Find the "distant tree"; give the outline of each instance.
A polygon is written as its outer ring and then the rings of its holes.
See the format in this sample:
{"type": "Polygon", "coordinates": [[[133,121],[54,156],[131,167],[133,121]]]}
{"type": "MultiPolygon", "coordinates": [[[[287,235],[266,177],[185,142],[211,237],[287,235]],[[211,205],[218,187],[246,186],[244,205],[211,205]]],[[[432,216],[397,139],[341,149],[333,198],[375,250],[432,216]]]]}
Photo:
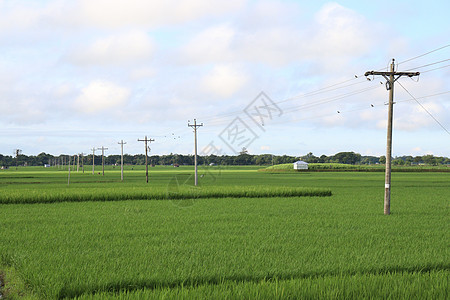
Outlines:
{"type": "Polygon", "coordinates": [[[318,162],[321,163],[325,163],[329,162],[329,158],[325,155],[321,155],[318,162]]]}
{"type": "Polygon", "coordinates": [[[379,160],[380,164],[385,164],[386,162],[386,157],[384,156],[380,156],[379,160]]]}
{"type": "Polygon", "coordinates": [[[426,155],[422,157],[422,161],[427,164],[430,165],[437,165],[436,158],[432,155],[426,155]]]}
{"type": "Polygon", "coordinates": [[[312,152],[310,152],[306,155],[301,157],[301,161],[302,160],[309,163],[317,163],[319,162],[319,158],[315,156],[314,156],[312,152]]]}
{"type": "Polygon", "coordinates": [[[393,165],[404,165],[405,163],[405,161],[403,159],[399,158],[395,158],[392,162],[393,165]]]}
{"type": "Polygon", "coordinates": [[[361,159],[360,163],[363,164],[374,164],[379,163],[379,158],[374,156],[362,156],[361,159]]]}
{"type": "Polygon", "coordinates": [[[341,152],[334,155],[333,158],[335,160],[339,163],[348,164],[355,164],[361,161],[361,155],[353,152],[341,152]]]}

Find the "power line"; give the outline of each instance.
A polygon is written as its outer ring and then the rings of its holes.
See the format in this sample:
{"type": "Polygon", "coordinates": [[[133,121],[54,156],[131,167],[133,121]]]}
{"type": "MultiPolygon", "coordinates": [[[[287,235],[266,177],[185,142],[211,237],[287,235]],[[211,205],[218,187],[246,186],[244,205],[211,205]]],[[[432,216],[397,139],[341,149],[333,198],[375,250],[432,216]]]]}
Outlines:
{"type": "MultiPolygon", "coordinates": [[[[317,95],[319,94],[328,92],[354,85],[363,83],[365,81],[350,84],[343,86],[339,86],[341,85],[356,80],[354,79],[362,78],[363,74],[359,75],[356,75],[352,78],[315,90],[304,94],[295,96],[278,101],[273,103],[278,104],[290,101],[317,95]]],[[[450,44],[443,46],[411,58],[401,62],[396,65],[405,63],[430,54],[436,52],[445,48],[450,47],[450,44]]],[[[243,111],[235,111],[223,114],[208,118],[204,118],[205,120],[209,120],[211,121],[219,118],[223,118],[237,114],[241,113],[243,111]]],[[[450,59],[446,59],[441,61],[421,66],[413,68],[414,69],[422,68],[428,66],[444,62],[450,60],[450,59]]],[[[384,69],[384,67],[380,69],[377,71],[384,69]]],[[[410,69],[405,71],[410,71],[410,69]]]]}
{"type": "Polygon", "coordinates": [[[450,59],[447,59],[443,60],[436,62],[420,66],[416,67],[415,67],[411,69],[405,70],[408,71],[409,71],[413,69],[417,69],[433,65],[448,61],[450,61],[450,59]]]}
{"type": "MultiPolygon", "coordinates": [[[[365,88],[346,93],[326,98],[321,99],[316,101],[303,104],[297,106],[293,106],[285,109],[283,111],[284,114],[308,109],[335,101],[339,100],[369,91],[380,87],[380,85],[376,85],[376,86],[367,87],[365,88]]],[[[213,121],[211,122],[211,126],[217,126],[225,123],[225,120],[221,121],[217,121],[215,122],[213,121]]],[[[242,119],[245,119],[243,120],[250,118],[247,116],[243,116],[242,119]]]]}
{"type": "Polygon", "coordinates": [[[450,133],[435,117],[419,102],[404,86],[399,82],[398,82],[401,87],[419,104],[422,108],[423,109],[426,111],[429,116],[433,118],[440,127],[450,135],[450,133]]]}
{"type": "Polygon", "coordinates": [[[323,99],[319,101],[298,106],[285,109],[283,112],[284,113],[294,112],[299,110],[306,109],[328,103],[343,99],[348,97],[363,93],[368,91],[376,89],[380,87],[380,85],[376,85],[378,86],[373,86],[371,87],[358,90],[343,94],[323,99]]]}
{"type": "Polygon", "coordinates": [[[450,67],[450,64],[448,65],[443,66],[428,70],[420,72],[423,73],[421,74],[425,73],[441,69],[448,67],[450,67]]]}
{"type": "MultiPolygon", "coordinates": [[[[345,80],[341,82],[337,83],[305,93],[305,94],[295,96],[278,101],[275,101],[274,104],[284,103],[285,102],[299,99],[317,95],[320,94],[332,91],[362,83],[367,82],[367,80],[366,80],[359,82],[346,85],[341,87],[336,87],[338,86],[345,83],[352,81],[359,78],[362,78],[363,75],[355,75],[355,77],[350,79],[345,80]]],[[[225,118],[231,116],[242,113],[242,110],[237,110],[239,111],[234,111],[227,113],[217,115],[213,117],[209,117],[202,118],[205,120],[210,121],[208,120],[213,120],[221,118],[225,118]]]]}
{"type": "Polygon", "coordinates": [[[444,46],[438,48],[425,53],[414,57],[403,61],[396,64],[399,65],[413,60],[427,55],[435,52],[445,48],[450,47],[450,44],[448,44],[444,46]]]}

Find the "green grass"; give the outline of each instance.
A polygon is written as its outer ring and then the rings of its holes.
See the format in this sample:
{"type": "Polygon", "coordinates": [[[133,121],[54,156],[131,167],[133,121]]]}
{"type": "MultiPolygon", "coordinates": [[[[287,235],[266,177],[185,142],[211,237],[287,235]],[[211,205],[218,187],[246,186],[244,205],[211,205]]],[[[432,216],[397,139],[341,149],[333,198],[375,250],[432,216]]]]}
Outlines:
{"type": "Polygon", "coordinates": [[[448,272],[440,271],[432,271],[428,272],[391,272],[375,274],[370,273],[349,275],[345,274],[341,275],[281,280],[264,280],[253,282],[243,281],[239,282],[231,281],[224,281],[219,284],[190,287],[181,286],[173,288],[147,289],[114,293],[86,294],[76,298],[80,300],[97,299],[271,299],[378,299],[446,299],[448,295],[448,272]]]}
{"type": "MultiPolygon", "coordinates": [[[[228,184],[224,186],[217,185],[223,174],[228,174],[230,170],[217,168],[200,169],[199,187],[193,187],[192,167],[172,168],[164,167],[154,168],[150,173],[150,183],[146,185],[143,166],[132,166],[133,170],[127,170],[124,183],[120,181],[120,174],[118,170],[107,170],[105,176],[95,175],[91,173],[72,172],[69,185],[68,172],[31,168],[25,172],[16,172],[0,173],[0,184],[4,192],[0,194],[0,204],[69,202],[98,201],[143,200],[175,200],[209,198],[220,198],[233,197],[240,198],[251,197],[255,198],[268,197],[281,197],[330,196],[332,190],[325,188],[313,188],[293,186],[266,186],[262,183],[245,186],[228,184]]],[[[253,169],[239,167],[233,169],[233,173],[237,172],[243,174],[253,169]]]]}
{"type": "MultiPolygon", "coordinates": [[[[331,197],[202,198],[162,201],[63,202],[44,204],[16,204],[0,205],[0,270],[14,270],[29,293],[46,299],[82,297],[86,299],[127,298],[145,299],[152,298],[342,298],[446,298],[449,270],[448,193],[450,186],[449,173],[393,173],[391,215],[383,216],[384,174],[355,172],[335,173],[268,173],[245,169],[216,170],[202,173],[201,188],[233,189],[238,187],[269,188],[279,187],[328,189],[334,193],[331,197]]],[[[0,173],[1,191],[36,189],[45,193],[49,189],[67,188],[66,173],[44,175],[38,170],[32,172],[0,173]]],[[[130,188],[169,189],[188,188],[192,169],[152,170],[150,184],[146,184],[141,170],[128,171],[124,185],[130,188]],[[179,184],[172,185],[175,177],[179,184]]],[[[109,170],[105,176],[76,175],[70,189],[87,189],[90,185],[103,192],[122,184],[116,178],[121,175],[115,170],[109,170]]]]}

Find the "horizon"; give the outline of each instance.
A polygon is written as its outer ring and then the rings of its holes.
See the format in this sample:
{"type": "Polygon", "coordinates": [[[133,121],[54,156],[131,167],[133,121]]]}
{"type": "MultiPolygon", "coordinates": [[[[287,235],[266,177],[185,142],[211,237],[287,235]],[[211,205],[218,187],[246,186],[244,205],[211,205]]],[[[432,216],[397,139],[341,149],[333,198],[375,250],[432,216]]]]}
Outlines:
{"type": "Polygon", "coordinates": [[[15,148],[33,156],[42,153],[89,153],[92,147],[109,147],[107,154],[120,153],[120,140],[125,141],[124,151],[134,155],[144,152],[144,144],[137,140],[146,137],[156,140],[150,144],[151,154],[178,153],[194,153],[194,136],[187,124],[195,119],[205,125],[198,129],[198,152],[233,155],[245,146],[250,153],[301,156],[311,152],[329,156],[349,149],[364,156],[386,156],[387,92],[383,76],[363,76],[367,71],[386,70],[394,57],[397,71],[421,72],[419,78],[402,77],[394,84],[394,114],[392,156],[450,156],[450,25],[447,13],[450,9],[449,1],[409,1],[406,9],[404,3],[381,0],[375,3],[356,1],[230,0],[182,0],[183,5],[174,5],[169,1],[122,0],[100,1],[39,0],[34,2],[2,0],[0,4],[0,67],[0,104],[2,108],[0,153],[11,156],[15,148]],[[386,10],[386,6],[397,13],[394,19],[386,10]]]}

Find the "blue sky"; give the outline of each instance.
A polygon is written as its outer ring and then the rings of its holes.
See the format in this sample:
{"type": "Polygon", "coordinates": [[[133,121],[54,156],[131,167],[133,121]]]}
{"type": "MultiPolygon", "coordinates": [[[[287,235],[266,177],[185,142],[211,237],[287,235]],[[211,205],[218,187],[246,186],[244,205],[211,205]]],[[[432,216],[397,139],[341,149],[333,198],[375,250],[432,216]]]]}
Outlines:
{"type": "Polygon", "coordinates": [[[33,155],[43,152],[54,154],[88,153],[92,147],[109,147],[107,154],[120,154],[119,140],[126,140],[125,152],[135,154],[144,152],[143,143],[136,141],[146,135],[156,140],[150,145],[153,154],[192,153],[194,136],[187,124],[195,118],[205,125],[199,129],[199,148],[205,153],[233,154],[245,145],[252,154],[266,153],[300,155],[308,153],[331,155],[341,151],[353,151],[366,155],[384,155],[386,146],[387,93],[382,76],[368,79],[361,75],[370,70],[385,70],[393,57],[399,63],[397,71],[410,70],[424,72],[417,80],[401,78],[395,88],[393,155],[450,155],[450,80],[450,26],[448,1],[339,1],[175,0],[80,0],[18,1],[0,0],[0,104],[2,115],[0,122],[0,153],[11,155],[15,148],[22,149],[24,154],[33,155]],[[416,97],[422,106],[412,99],[403,87],[416,97]],[[422,107],[438,120],[440,126],[422,107]],[[258,97],[263,90],[265,99],[258,97]]]}

